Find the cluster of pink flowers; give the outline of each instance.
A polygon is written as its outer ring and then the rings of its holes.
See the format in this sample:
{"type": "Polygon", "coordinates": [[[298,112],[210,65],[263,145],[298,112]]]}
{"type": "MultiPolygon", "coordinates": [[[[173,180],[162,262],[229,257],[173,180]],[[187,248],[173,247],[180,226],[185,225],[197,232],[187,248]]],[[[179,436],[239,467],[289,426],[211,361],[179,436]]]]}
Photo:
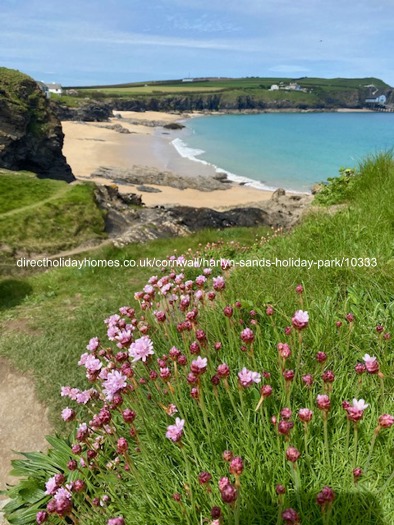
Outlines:
{"type": "MultiPolygon", "coordinates": [[[[247,425],[251,423],[250,401],[259,395],[252,387],[259,385],[260,399],[255,410],[264,402],[263,409],[255,417],[272,423],[272,427],[263,424],[262,428],[286,443],[283,464],[292,472],[298,472],[304,457],[308,457],[308,433],[323,420],[326,432],[329,411],[336,415],[335,390],[337,383],[331,356],[322,351],[300,354],[305,330],[309,325],[309,313],[300,309],[288,320],[283,341],[277,344],[277,356],[272,362],[276,370],[270,372],[261,370],[259,337],[265,326],[275,326],[281,314],[270,305],[266,306],[267,319],[259,309],[247,311],[238,301],[230,304],[220,300],[227,281],[221,276],[211,278],[212,269],[206,269],[193,280],[186,280],[183,273],[172,272],[161,277],[153,276],[135,297],[141,307],[141,315],[127,305],[105,320],[108,338],[113,348],[106,348],[98,337],[91,338],[78,364],[85,369],[87,380],[96,387],[84,391],[66,386],[62,388],[61,395],[80,404],[91,404],[91,421],[78,423],[68,471],[92,472],[99,467],[101,457],[111,449],[110,458],[106,458],[106,466],[122,480],[133,468],[129,458],[143,450],[143,425],[149,414],[139,410],[139,399],[158,410],[157,435],[178,445],[165,445],[174,451],[174,457],[180,457],[188,448],[193,435],[193,426],[187,419],[186,403],[193,404],[193,413],[200,412],[207,428],[215,412],[205,411],[209,393],[217,398],[219,408],[222,396],[226,395],[226,407],[245,407],[249,402],[248,413],[242,414],[247,425]],[[233,339],[217,341],[210,329],[201,329],[201,319],[208,316],[214,302],[218,300],[222,324],[233,331],[233,339]],[[300,384],[310,400],[316,399],[317,417],[292,393],[300,384]],[[223,362],[227,344],[237,347],[237,360],[223,362]],[[186,400],[184,405],[177,395],[186,386],[195,401],[186,400]],[[305,444],[297,442],[299,435],[298,427],[304,430],[305,444]],[[307,373],[310,363],[313,374],[307,373]]],[[[75,492],[86,490],[79,482],[68,483],[58,475],[48,479],[45,493],[51,497],[47,509],[37,514],[37,523],[44,523],[51,513],[66,517],[76,504],[75,492]]],[[[240,477],[244,470],[243,459],[227,449],[222,456],[228,463],[227,475],[220,478],[218,484],[221,501],[236,507],[243,493],[240,477]]],[[[348,420],[354,422],[354,431],[369,405],[362,399],[354,398],[351,404],[345,400],[342,404],[348,420]]],[[[377,357],[366,354],[356,368],[357,373],[381,374],[377,357]]],[[[214,494],[212,475],[207,469],[192,478],[200,491],[214,494]]],[[[330,487],[324,487],[315,500],[324,512],[333,502],[336,496],[330,487]]],[[[297,511],[290,507],[284,510],[282,497],[279,514],[286,524],[297,524],[301,521],[297,511]]],[[[378,419],[377,433],[394,425],[394,417],[383,413],[378,419]]],[[[188,479],[187,490],[174,493],[172,499],[182,506],[182,498],[188,498],[193,488],[188,479]]],[[[118,516],[116,511],[106,515],[107,525],[125,525],[124,517],[118,516]]],[[[77,418],[75,410],[67,406],[61,411],[63,420],[69,422],[77,418]]],[[[219,524],[223,518],[220,506],[211,508],[212,524],[219,524]]],[[[362,475],[361,467],[353,468],[353,479],[358,481],[362,475]]],[[[349,333],[355,330],[354,318],[348,314],[349,333]]],[[[300,284],[296,290],[302,308],[303,288],[300,284]]],[[[279,497],[287,491],[282,484],[275,489],[279,497]]]]}

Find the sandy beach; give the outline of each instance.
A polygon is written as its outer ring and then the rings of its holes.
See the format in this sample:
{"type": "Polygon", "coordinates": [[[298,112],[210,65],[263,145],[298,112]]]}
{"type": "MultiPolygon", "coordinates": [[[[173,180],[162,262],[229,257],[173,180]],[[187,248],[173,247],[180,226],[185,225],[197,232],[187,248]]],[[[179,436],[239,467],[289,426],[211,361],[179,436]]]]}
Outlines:
{"type": "MultiPolygon", "coordinates": [[[[167,171],[184,176],[198,176],[213,177],[216,173],[213,167],[180,156],[170,142],[178,136],[179,132],[165,129],[163,125],[189,118],[182,115],[158,112],[125,112],[116,111],[115,114],[121,116],[113,118],[108,123],[74,122],[68,121],[62,122],[63,131],[65,135],[63,152],[77,180],[92,180],[100,184],[109,184],[109,179],[91,177],[92,173],[101,166],[127,169],[136,166],[150,167],[163,171],[167,171]],[[130,133],[120,133],[113,129],[108,128],[117,124],[127,129],[130,133]]],[[[129,192],[141,194],[144,203],[149,206],[162,205],[181,205],[219,209],[253,204],[270,199],[272,192],[260,190],[235,183],[223,184],[224,190],[202,191],[194,189],[179,189],[167,186],[148,184],[161,192],[153,193],[139,191],[136,186],[117,183],[121,192],[129,192]]]]}

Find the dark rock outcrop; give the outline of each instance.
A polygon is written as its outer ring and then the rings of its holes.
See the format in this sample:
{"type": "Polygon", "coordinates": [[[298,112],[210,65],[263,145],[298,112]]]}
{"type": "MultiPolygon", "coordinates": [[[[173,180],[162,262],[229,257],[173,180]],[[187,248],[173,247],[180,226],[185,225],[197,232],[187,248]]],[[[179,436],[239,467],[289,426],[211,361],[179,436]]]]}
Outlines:
{"type": "Polygon", "coordinates": [[[156,185],[168,186],[183,190],[188,188],[195,189],[202,191],[225,190],[231,186],[231,182],[224,173],[217,173],[212,176],[200,175],[181,175],[168,171],[162,171],[156,168],[146,166],[134,165],[127,169],[114,167],[100,167],[91,174],[91,178],[103,178],[108,179],[118,184],[145,185],[151,184],[156,185]]]}
{"type": "Polygon", "coordinates": [[[0,67],[0,167],[12,170],[28,170],[36,173],[41,177],[58,179],[70,182],[75,180],[70,167],[67,163],[62,151],[64,137],[60,122],[51,110],[45,94],[34,80],[20,72],[0,67]]]}
{"type": "Polygon", "coordinates": [[[56,102],[51,102],[51,107],[60,121],[73,121],[96,122],[107,122],[113,115],[112,108],[109,104],[92,100],[82,104],[77,107],[69,107],[63,104],[56,102]]]}
{"type": "Polygon", "coordinates": [[[222,229],[232,227],[250,227],[262,225],[278,228],[289,228],[296,223],[309,205],[312,199],[311,195],[287,195],[284,190],[277,190],[269,201],[263,201],[250,206],[221,211],[205,208],[197,208],[185,206],[165,207],[161,206],[151,207],[144,207],[140,195],[132,194],[125,195],[120,193],[117,186],[113,185],[97,186],[96,193],[96,198],[101,208],[106,211],[106,230],[115,245],[119,247],[132,242],[145,242],[152,239],[175,236],[184,236],[196,231],[207,228],[222,229]]]}

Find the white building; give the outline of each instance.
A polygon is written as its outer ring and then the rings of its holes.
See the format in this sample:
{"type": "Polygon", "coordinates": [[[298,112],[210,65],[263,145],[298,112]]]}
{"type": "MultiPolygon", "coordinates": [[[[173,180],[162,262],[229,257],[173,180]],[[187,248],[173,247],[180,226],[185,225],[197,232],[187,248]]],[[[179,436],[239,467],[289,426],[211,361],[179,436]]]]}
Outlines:
{"type": "Polygon", "coordinates": [[[57,83],[45,83],[45,84],[47,87],[49,93],[60,94],[62,94],[63,90],[61,85],[57,83]]]}

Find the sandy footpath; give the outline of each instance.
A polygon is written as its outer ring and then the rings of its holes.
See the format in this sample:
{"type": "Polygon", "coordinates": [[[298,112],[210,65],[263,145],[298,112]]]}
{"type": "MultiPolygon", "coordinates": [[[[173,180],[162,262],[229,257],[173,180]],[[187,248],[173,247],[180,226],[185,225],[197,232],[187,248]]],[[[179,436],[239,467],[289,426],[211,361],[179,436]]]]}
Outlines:
{"type": "MultiPolygon", "coordinates": [[[[109,179],[91,179],[90,175],[101,166],[124,168],[129,168],[133,166],[147,166],[184,175],[204,175],[210,177],[216,172],[213,167],[181,157],[170,143],[177,133],[160,127],[145,125],[150,122],[171,123],[188,117],[176,114],[157,112],[143,112],[145,113],[115,111],[115,114],[120,114],[122,118],[114,118],[108,123],[61,122],[65,136],[63,152],[77,179],[84,180],[93,180],[98,183],[109,184],[109,179]],[[128,134],[122,134],[106,127],[114,124],[119,124],[131,132],[128,134]]],[[[119,184],[120,191],[142,194],[145,205],[183,205],[199,207],[209,207],[217,209],[249,204],[269,199],[273,193],[233,183],[228,189],[206,192],[190,189],[181,190],[165,186],[156,186],[161,193],[141,192],[131,185],[119,184]]]]}

